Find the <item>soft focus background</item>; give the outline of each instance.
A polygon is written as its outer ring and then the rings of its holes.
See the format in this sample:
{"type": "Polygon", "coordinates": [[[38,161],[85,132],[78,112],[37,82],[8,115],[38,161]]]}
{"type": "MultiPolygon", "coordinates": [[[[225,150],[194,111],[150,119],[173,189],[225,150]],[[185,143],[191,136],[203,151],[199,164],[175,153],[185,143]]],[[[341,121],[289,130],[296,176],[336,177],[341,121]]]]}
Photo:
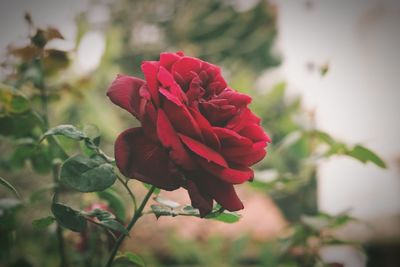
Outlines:
{"type": "MultiPolygon", "coordinates": [[[[245,205],[240,222],[232,224],[183,217],[155,219],[151,214],[140,221],[123,249],[131,250],[142,256],[149,266],[325,266],[400,266],[400,232],[400,129],[398,122],[400,94],[400,2],[375,0],[361,1],[270,1],[244,0],[220,1],[152,0],[148,1],[128,0],[104,1],[18,0],[14,1],[0,0],[0,47],[2,67],[0,75],[4,83],[11,83],[14,63],[10,64],[11,51],[28,43],[29,28],[23,16],[30,12],[34,25],[40,27],[54,26],[64,36],[64,40],[53,40],[45,46],[67,52],[64,63],[59,57],[51,67],[60,71],[48,75],[57,95],[51,103],[50,125],[65,123],[79,125],[96,124],[102,133],[102,148],[111,155],[113,141],[120,131],[137,123],[123,111],[112,105],[104,95],[107,87],[117,73],[141,76],[140,65],[142,60],[157,59],[161,51],[184,51],[186,55],[195,56],[221,66],[230,87],[254,96],[253,109],[263,120],[263,125],[273,140],[268,156],[257,167],[255,182],[238,188],[245,205]],[[369,148],[384,160],[386,168],[376,159],[353,149],[358,144],[369,148]]],[[[30,206],[21,214],[20,233],[15,236],[16,244],[11,253],[16,266],[55,266],[57,261],[52,242],[52,228],[37,230],[32,228],[31,220],[49,215],[48,203],[42,197],[32,202],[32,192],[45,188],[51,182],[47,170],[38,171],[39,165],[31,158],[20,158],[17,165],[14,149],[16,145],[7,139],[7,129],[11,124],[0,116],[0,176],[9,178],[30,206]],[[45,242],[38,246],[38,238],[43,236],[45,242]]],[[[75,266],[99,266],[87,259],[92,251],[81,253],[73,249],[79,238],[75,233],[65,232],[75,266]]],[[[64,197],[82,208],[100,200],[93,194],[72,195],[64,197]]],[[[179,191],[160,194],[181,203],[189,203],[185,193],[179,191]]],[[[131,186],[140,196],[146,189],[135,181],[131,186]]],[[[0,187],[0,196],[6,196],[6,192],[0,187]]]]}

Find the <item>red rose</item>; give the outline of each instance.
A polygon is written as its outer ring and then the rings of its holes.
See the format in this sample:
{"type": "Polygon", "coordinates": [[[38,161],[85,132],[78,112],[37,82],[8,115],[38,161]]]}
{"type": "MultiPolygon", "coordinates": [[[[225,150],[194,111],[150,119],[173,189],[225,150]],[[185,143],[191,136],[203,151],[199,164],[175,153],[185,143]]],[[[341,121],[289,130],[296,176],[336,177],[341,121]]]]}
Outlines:
{"type": "Polygon", "coordinates": [[[254,115],[247,106],[251,101],[251,97],[237,92],[230,88],[222,77],[219,67],[196,58],[184,56],[181,52],[176,53],[161,53],[159,61],[144,61],[141,67],[146,80],[120,74],[113,82],[107,93],[112,102],[128,111],[140,121],[142,126],[128,129],[119,135],[115,143],[115,156],[117,166],[124,175],[156,186],[165,190],[174,190],[180,187],[187,189],[192,202],[192,206],[199,209],[203,217],[212,210],[213,200],[229,211],[241,210],[243,206],[234,189],[234,184],[241,184],[253,178],[253,171],[249,167],[262,159],[266,153],[265,148],[270,140],[261,127],[259,118],[254,115]]]}

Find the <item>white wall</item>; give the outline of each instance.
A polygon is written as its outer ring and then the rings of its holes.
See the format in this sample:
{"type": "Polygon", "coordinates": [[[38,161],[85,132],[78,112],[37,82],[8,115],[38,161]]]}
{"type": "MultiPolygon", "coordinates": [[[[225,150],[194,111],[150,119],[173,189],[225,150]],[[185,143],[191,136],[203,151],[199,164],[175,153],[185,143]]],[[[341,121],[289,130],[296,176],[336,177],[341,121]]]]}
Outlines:
{"type": "Polygon", "coordinates": [[[362,143],[378,152],[389,164],[389,170],[382,170],[370,164],[364,165],[352,159],[346,158],[335,158],[323,163],[319,170],[319,204],[321,209],[328,212],[335,213],[350,209],[353,214],[364,219],[400,216],[400,178],[399,174],[400,152],[400,124],[400,1],[290,1],[277,1],[279,20],[279,48],[284,58],[280,71],[287,80],[291,92],[301,93],[304,97],[306,107],[311,110],[315,108],[318,127],[351,144],[362,143]],[[309,61],[319,66],[329,61],[330,70],[326,76],[322,77],[316,72],[311,72],[306,66],[309,61]]]}

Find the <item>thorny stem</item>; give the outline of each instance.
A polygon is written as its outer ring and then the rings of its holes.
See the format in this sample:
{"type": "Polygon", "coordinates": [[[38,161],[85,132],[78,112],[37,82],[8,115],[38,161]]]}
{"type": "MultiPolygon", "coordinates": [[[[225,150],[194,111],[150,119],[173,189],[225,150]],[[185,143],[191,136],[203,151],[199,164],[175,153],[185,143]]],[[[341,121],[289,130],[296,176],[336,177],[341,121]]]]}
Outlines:
{"type": "MultiPolygon", "coordinates": [[[[156,188],[155,185],[154,187],[153,185],[144,198],[142,202],[138,208],[135,212],[130,222],[127,227],[128,232],[131,230],[137,221],[143,214],[143,210],[149,199],[153,193],[156,188]]],[[[127,235],[121,235],[117,240],[112,250],[109,258],[107,262],[106,267],[111,267],[114,259],[120,247],[126,236],[127,235]]]]}

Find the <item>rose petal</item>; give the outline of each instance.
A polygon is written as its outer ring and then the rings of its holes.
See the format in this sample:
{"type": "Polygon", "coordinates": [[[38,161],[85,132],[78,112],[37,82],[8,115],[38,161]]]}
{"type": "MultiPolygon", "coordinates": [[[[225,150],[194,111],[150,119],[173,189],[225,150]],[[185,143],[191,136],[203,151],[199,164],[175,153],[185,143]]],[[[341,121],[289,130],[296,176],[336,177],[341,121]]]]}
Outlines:
{"type": "Polygon", "coordinates": [[[168,156],[164,149],[157,144],[149,140],[145,135],[142,127],[128,129],[121,133],[115,141],[115,155],[116,163],[121,173],[130,178],[134,178],[147,183],[154,185],[159,188],[167,190],[175,190],[181,186],[181,181],[179,173],[175,170],[173,165],[169,160],[168,156]]]}
{"type": "Polygon", "coordinates": [[[187,107],[180,102],[178,98],[174,96],[164,89],[160,89],[160,93],[165,97],[162,109],[164,110],[169,120],[173,126],[176,131],[193,138],[198,140],[202,140],[201,131],[197,123],[190,113],[187,107]]]}
{"type": "Polygon", "coordinates": [[[221,93],[219,92],[221,92],[226,88],[224,84],[218,81],[213,81],[213,82],[209,84],[207,88],[212,94],[216,94],[217,95],[221,93]]]}
{"type": "Polygon", "coordinates": [[[204,87],[203,89],[201,85],[202,84],[200,78],[198,77],[194,77],[190,83],[189,89],[186,91],[186,95],[189,103],[190,103],[196,100],[197,102],[205,93],[204,87]]]}
{"type": "Polygon", "coordinates": [[[235,163],[241,165],[250,166],[258,162],[264,158],[266,154],[266,150],[265,149],[266,143],[264,142],[257,142],[259,143],[254,143],[251,148],[243,147],[234,147],[222,148],[221,153],[225,158],[227,161],[235,163]]]}
{"type": "Polygon", "coordinates": [[[187,180],[187,184],[186,187],[188,191],[192,206],[195,208],[199,209],[200,213],[200,217],[204,217],[209,213],[212,211],[213,205],[213,199],[207,194],[201,193],[197,185],[191,180],[187,180]]]}
{"type": "Polygon", "coordinates": [[[250,109],[246,108],[241,110],[241,112],[234,116],[225,126],[225,127],[234,131],[239,132],[242,128],[248,124],[248,123],[253,122],[257,124],[260,124],[260,119],[251,112],[250,109]]]}
{"type": "Polygon", "coordinates": [[[157,75],[159,67],[159,63],[156,61],[145,61],[141,66],[142,71],[144,74],[150,94],[154,102],[158,107],[159,103],[159,96],[158,91],[159,83],[158,85],[157,75]]]}
{"type": "Polygon", "coordinates": [[[259,149],[261,150],[256,150],[251,153],[244,155],[233,157],[226,157],[228,161],[238,164],[243,164],[241,165],[251,166],[262,160],[265,156],[266,154],[266,150],[264,149],[259,149]]]}
{"type": "Polygon", "coordinates": [[[124,75],[118,75],[116,79],[112,83],[107,92],[107,95],[113,103],[128,111],[138,118],[140,117],[139,112],[140,101],[139,90],[146,81],[130,76],[124,75]]]}
{"type": "Polygon", "coordinates": [[[237,109],[235,106],[231,105],[220,105],[209,102],[202,102],[200,106],[202,112],[211,124],[215,126],[221,126],[228,120],[237,113],[237,109]]]}
{"type": "Polygon", "coordinates": [[[173,73],[173,74],[175,81],[179,84],[181,88],[185,91],[188,89],[188,82],[186,82],[180,74],[176,72],[173,73]]]}
{"type": "Polygon", "coordinates": [[[160,88],[159,90],[161,94],[167,98],[170,101],[176,105],[180,107],[184,106],[183,105],[182,101],[179,98],[179,97],[173,94],[169,91],[164,88],[160,88]]]}
{"type": "Polygon", "coordinates": [[[143,114],[141,119],[141,123],[146,137],[155,142],[158,140],[156,129],[157,117],[157,112],[152,102],[146,102],[144,106],[144,109],[143,114]]]}
{"type": "Polygon", "coordinates": [[[169,87],[175,84],[176,83],[173,77],[170,72],[169,72],[162,66],[160,66],[157,76],[158,80],[160,81],[163,86],[168,87],[169,87]]]}
{"type": "Polygon", "coordinates": [[[229,155],[231,157],[245,156],[252,153],[257,150],[260,150],[265,148],[267,144],[263,141],[255,143],[254,143],[250,146],[229,146],[223,147],[222,146],[221,153],[225,155],[229,155]]]}
{"type": "Polygon", "coordinates": [[[160,65],[164,67],[168,70],[170,70],[172,66],[175,62],[181,58],[181,56],[176,53],[161,53],[160,56],[160,65]]]}
{"type": "Polygon", "coordinates": [[[242,146],[251,147],[253,143],[249,138],[242,136],[239,134],[231,130],[225,128],[217,127],[213,127],[213,130],[218,137],[221,143],[222,147],[242,146]]]}
{"type": "Polygon", "coordinates": [[[214,132],[212,127],[210,124],[204,117],[200,112],[193,108],[189,108],[189,110],[199,126],[201,131],[202,135],[204,138],[206,144],[214,149],[214,150],[219,151],[221,146],[220,142],[217,136],[214,132]]]}
{"type": "Polygon", "coordinates": [[[157,126],[157,133],[160,141],[166,149],[171,149],[169,154],[172,160],[177,164],[188,170],[191,170],[195,168],[195,163],[187,152],[177,134],[173,128],[164,111],[159,109],[158,113],[157,126]]]}
{"type": "Polygon", "coordinates": [[[254,123],[249,123],[240,130],[239,133],[241,135],[247,137],[255,142],[262,141],[266,142],[270,142],[271,141],[270,139],[265,133],[262,127],[254,123]]]}
{"type": "Polygon", "coordinates": [[[182,90],[178,84],[174,79],[172,76],[164,67],[160,66],[160,68],[157,76],[159,81],[160,81],[163,86],[169,88],[170,93],[175,96],[181,101],[187,103],[188,100],[186,95],[182,90]]]}
{"type": "Polygon", "coordinates": [[[223,167],[212,162],[208,162],[202,158],[198,157],[200,158],[197,158],[198,163],[208,172],[228,183],[235,184],[240,184],[252,179],[254,175],[253,171],[249,168],[244,166],[236,166],[235,168],[229,167],[223,167]]]}
{"type": "Polygon", "coordinates": [[[233,185],[225,182],[221,180],[206,173],[200,173],[197,178],[195,182],[197,183],[200,190],[206,192],[213,198],[225,209],[232,211],[236,211],[244,208],[243,204],[239,198],[236,193],[233,185]]]}
{"type": "Polygon", "coordinates": [[[203,144],[187,136],[180,134],[178,134],[183,143],[193,152],[199,156],[210,162],[213,162],[223,167],[228,167],[228,166],[225,160],[219,153],[215,151],[203,144]]]}
{"type": "Polygon", "coordinates": [[[242,107],[246,106],[251,103],[251,97],[245,94],[240,93],[233,90],[229,88],[227,88],[216,97],[216,99],[227,99],[229,103],[229,104],[233,105],[237,107],[242,107]]]}
{"type": "Polygon", "coordinates": [[[179,75],[183,80],[186,84],[187,83],[193,78],[193,74],[190,72],[194,72],[198,73],[201,69],[201,67],[202,61],[198,59],[190,57],[183,57],[180,59],[172,66],[171,71],[175,77],[175,73],[179,75]]]}
{"type": "Polygon", "coordinates": [[[214,65],[208,63],[208,64],[210,67],[206,69],[206,71],[209,77],[208,89],[213,93],[218,94],[224,90],[227,86],[226,82],[222,76],[221,77],[221,72],[220,68],[214,65]]]}
{"type": "Polygon", "coordinates": [[[209,76],[205,70],[203,69],[198,75],[201,81],[203,86],[207,86],[209,82],[209,76]]]}

